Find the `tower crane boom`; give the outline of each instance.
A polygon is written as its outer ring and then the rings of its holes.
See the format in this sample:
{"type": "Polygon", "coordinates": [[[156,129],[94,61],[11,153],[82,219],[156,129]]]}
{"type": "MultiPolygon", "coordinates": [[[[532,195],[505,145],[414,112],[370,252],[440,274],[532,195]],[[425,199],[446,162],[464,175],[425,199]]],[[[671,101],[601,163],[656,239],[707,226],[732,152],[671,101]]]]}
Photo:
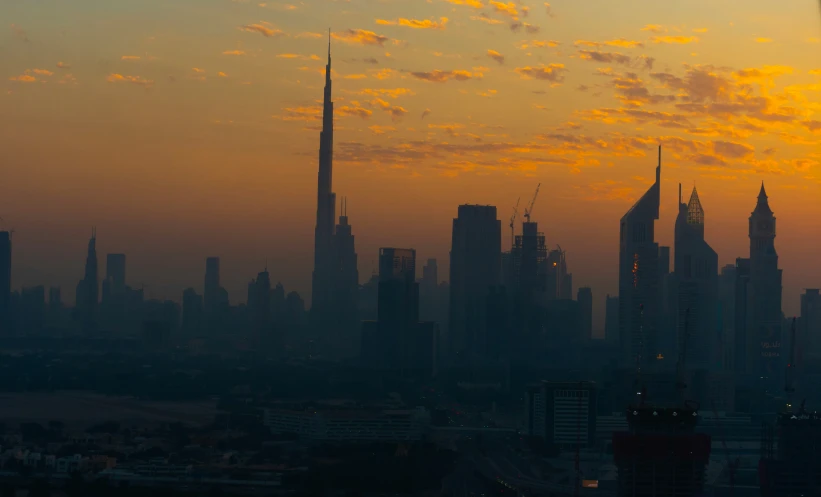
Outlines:
{"type": "Polygon", "coordinates": [[[540,183],[539,183],[536,190],[532,200],[531,201],[528,207],[525,209],[524,216],[526,218],[527,222],[530,222],[530,219],[533,208],[539,192],[540,188],[540,183]]]}

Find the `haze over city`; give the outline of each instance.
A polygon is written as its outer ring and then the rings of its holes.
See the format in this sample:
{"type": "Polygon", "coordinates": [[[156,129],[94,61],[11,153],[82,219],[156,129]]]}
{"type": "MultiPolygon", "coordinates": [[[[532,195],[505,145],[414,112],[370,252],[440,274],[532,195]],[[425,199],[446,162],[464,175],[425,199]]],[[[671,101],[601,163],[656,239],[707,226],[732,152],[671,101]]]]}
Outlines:
{"type": "Polygon", "coordinates": [[[548,246],[565,249],[576,287],[593,287],[597,330],[603,326],[604,294],[617,294],[618,219],[653,181],[656,145],[665,147],[658,242],[672,246],[678,182],[688,194],[695,183],[705,211],[706,239],[719,254],[719,267],[748,253],[747,222],[763,180],[779,225],[777,243],[783,275],[783,308],[787,316],[798,312],[798,294],[821,278],[815,250],[821,240],[821,117],[821,31],[814,1],[777,5],[765,1],[625,2],[365,1],[330,2],[150,1],[109,3],[9,0],[0,5],[6,31],[0,35],[2,187],[0,210],[4,229],[15,228],[13,288],[45,283],[62,286],[69,301],[81,276],[90,226],[96,226],[99,253],[126,252],[129,259],[129,284],[144,284],[149,297],[180,299],[183,288],[201,285],[205,257],[220,256],[224,284],[233,302],[244,299],[246,282],[267,264],[272,279],[298,291],[309,305],[316,198],[316,159],[328,25],[331,29],[335,109],[334,192],[347,198],[362,282],[375,270],[379,246],[415,247],[420,261],[435,257],[446,279],[451,227],[459,203],[497,205],[504,249],[509,249],[507,221],[518,198],[525,204],[542,184],[532,217],[546,234],[548,246]]]}

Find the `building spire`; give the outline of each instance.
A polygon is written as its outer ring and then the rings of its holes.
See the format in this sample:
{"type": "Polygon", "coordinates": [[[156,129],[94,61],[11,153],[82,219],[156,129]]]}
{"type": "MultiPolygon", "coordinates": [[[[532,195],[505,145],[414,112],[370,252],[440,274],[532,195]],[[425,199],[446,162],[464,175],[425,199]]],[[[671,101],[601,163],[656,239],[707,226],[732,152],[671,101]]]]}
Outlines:
{"type": "Polygon", "coordinates": [[[656,171],[656,183],[660,183],[661,162],[661,154],[662,150],[661,145],[659,145],[658,154],[658,165],[656,171]]]}

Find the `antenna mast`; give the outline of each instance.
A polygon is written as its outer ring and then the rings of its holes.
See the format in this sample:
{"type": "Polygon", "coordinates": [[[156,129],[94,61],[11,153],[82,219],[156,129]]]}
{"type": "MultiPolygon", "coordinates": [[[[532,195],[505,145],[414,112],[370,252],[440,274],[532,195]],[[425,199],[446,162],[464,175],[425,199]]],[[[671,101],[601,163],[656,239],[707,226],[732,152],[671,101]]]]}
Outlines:
{"type": "Polygon", "coordinates": [[[511,251],[514,245],[514,240],[515,230],[514,225],[518,212],[518,208],[521,196],[517,200],[516,206],[514,207],[512,216],[511,217],[509,226],[511,230],[511,251]]]}

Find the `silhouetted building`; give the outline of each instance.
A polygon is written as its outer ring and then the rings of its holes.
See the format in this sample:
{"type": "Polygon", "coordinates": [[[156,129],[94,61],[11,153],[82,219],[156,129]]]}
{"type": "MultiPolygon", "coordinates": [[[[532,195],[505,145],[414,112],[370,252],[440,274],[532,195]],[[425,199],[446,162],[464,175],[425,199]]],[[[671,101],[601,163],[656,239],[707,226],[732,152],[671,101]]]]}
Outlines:
{"type": "Polygon", "coordinates": [[[749,219],[750,257],[749,309],[748,314],[748,372],[775,382],[781,374],[781,337],[783,316],[781,307],[782,281],[782,272],[778,267],[778,257],[774,244],[776,233],[776,219],[768,204],[767,196],[762,182],[757,204],[749,219]]]}
{"type": "Polygon", "coordinates": [[[735,266],[734,321],[734,365],[736,373],[751,373],[750,368],[750,353],[748,348],[754,348],[754,342],[751,344],[748,335],[749,331],[748,322],[749,324],[748,310],[749,308],[750,258],[737,258],[735,266]]]}
{"type": "Polygon", "coordinates": [[[695,368],[718,369],[718,358],[716,353],[720,345],[717,310],[718,298],[717,254],[704,239],[704,212],[695,187],[687,204],[682,202],[681,193],[681,185],[679,185],[679,211],[675,226],[675,250],[674,269],[677,286],[677,345],[676,349],[680,354],[686,342],[686,351],[687,365],[695,368]]]}
{"type": "Polygon", "coordinates": [[[630,407],[626,414],[628,422],[629,432],[615,432],[612,439],[614,459],[618,472],[617,497],[648,497],[693,496],[703,495],[706,467],[709,461],[711,449],[711,439],[709,435],[694,432],[698,417],[697,412],[688,408],[674,408],[642,405],[630,407]]]}
{"type": "Polygon", "coordinates": [[[269,274],[267,268],[262,272],[258,273],[258,277],[249,284],[247,305],[251,316],[252,332],[252,342],[258,345],[269,344],[271,340],[272,336],[271,293],[271,287],[269,274]]]}
{"type": "Polygon", "coordinates": [[[438,301],[438,265],[436,259],[428,259],[427,264],[423,266],[422,277],[420,281],[420,315],[422,319],[429,321],[436,321],[438,301]]]}
{"type": "Polygon", "coordinates": [[[547,255],[546,261],[542,263],[541,273],[545,279],[545,300],[572,300],[572,274],[567,272],[566,253],[560,247],[555,250],[550,251],[547,255]]]}
{"type": "Polygon", "coordinates": [[[203,299],[201,295],[197,294],[194,288],[188,288],[183,292],[182,317],[182,331],[184,337],[189,338],[198,336],[202,330],[204,310],[203,309],[203,299]]]}
{"type": "Polygon", "coordinates": [[[366,366],[382,370],[399,372],[402,376],[419,375],[429,376],[433,373],[438,337],[438,329],[434,323],[419,323],[419,287],[415,279],[415,249],[381,248],[379,259],[378,309],[376,322],[367,321],[362,324],[362,360],[366,366]]]}
{"type": "Polygon", "coordinates": [[[11,233],[7,231],[0,231],[0,334],[10,333],[12,320],[11,317],[11,253],[12,248],[11,241],[11,233]]]}
{"type": "Polygon", "coordinates": [[[593,337],[593,327],[592,323],[593,313],[593,300],[592,289],[589,287],[583,287],[578,290],[577,299],[580,308],[581,318],[581,332],[584,340],[591,340],[593,337]]]}
{"type": "Polygon", "coordinates": [[[620,220],[619,308],[619,333],[623,364],[631,366],[639,364],[645,367],[652,365],[656,360],[658,346],[657,327],[661,301],[659,291],[659,246],[655,241],[654,221],[659,218],[661,157],[661,149],[659,146],[659,163],[656,169],[655,182],[620,220]]]}
{"type": "Polygon", "coordinates": [[[111,283],[110,288],[112,295],[120,295],[125,293],[126,281],[126,254],[107,254],[106,261],[106,277],[111,283]]]}
{"type": "Polygon", "coordinates": [[[453,359],[466,354],[475,354],[477,349],[485,349],[487,341],[486,316],[487,299],[491,288],[501,283],[501,221],[497,219],[497,210],[495,206],[459,205],[458,216],[453,220],[452,241],[450,256],[450,290],[448,340],[449,353],[453,359]]]}
{"type": "Polygon", "coordinates": [[[91,238],[89,241],[86,261],[85,266],[84,278],[78,283],[76,294],[76,303],[75,310],[83,330],[87,333],[96,331],[98,313],[99,293],[98,267],[97,263],[96,244],[96,229],[93,229],[91,238]]]}
{"type": "Polygon", "coordinates": [[[46,314],[45,289],[43,285],[29,288],[23,288],[20,294],[19,301],[16,310],[16,314],[17,334],[24,336],[35,336],[42,333],[45,323],[44,319],[46,314]]]}
{"type": "MultiPolygon", "coordinates": [[[[800,295],[800,327],[797,331],[798,337],[798,345],[797,350],[802,350],[804,356],[817,356],[821,355],[821,292],[817,289],[806,289],[804,294],[800,295]]],[[[803,357],[797,357],[800,363],[803,357]]]]}
{"type": "Polygon", "coordinates": [[[821,479],[821,417],[817,412],[804,411],[803,406],[800,410],[780,414],[774,431],[772,425],[765,425],[761,442],[762,456],[758,471],[760,480],[761,496],[766,497],[794,497],[818,495],[818,483],[821,479]]]}
{"type": "Polygon", "coordinates": [[[322,130],[320,134],[316,222],[315,228],[314,267],[312,278],[312,298],[311,302],[312,312],[325,324],[329,315],[333,315],[334,302],[333,295],[335,286],[334,282],[336,275],[334,250],[335,194],[332,190],[333,128],[333,111],[331,69],[330,40],[329,39],[328,57],[325,73],[325,82],[322,121],[322,130]]]}
{"type": "Polygon", "coordinates": [[[358,308],[359,290],[358,263],[354,237],[347,213],[347,199],[343,199],[342,210],[333,239],[335,263],[333,278],[334,290],[332,296],[334,319],[338,333],[331,341],[335,348],[345,352],[345,355],[354,355],[359,343],[354,339],[360,326],[358,308]]]}
{"type": "Polygon", "coordinates": [[[607,295],[606,297],[605,312],[605,340],[609,343],[615,344],[619,343],[619,297],[607,295]]]}
{"type": "Polygon", "coordinates": [[[734,264],[728,264],[723,267],[719,276],[718,290],[719,300],[720,325],[721,327],[720,336],[721,340],[718,354],[721,361],[723,371],[735,371],[735,312],[736,298],[735,293],[736,289],[737,269],[734,264]]]}
{"type": "Polygon", "coordinates": [[[532,438],[540,439],[547,445],[567,448],[579,446],[585,447],[592,446],[596,440],[596,427],[597,399],[595,382],[555,382],[543,381],[539,385],[529,388],[525,396],[525,433],[532,438]]]}

